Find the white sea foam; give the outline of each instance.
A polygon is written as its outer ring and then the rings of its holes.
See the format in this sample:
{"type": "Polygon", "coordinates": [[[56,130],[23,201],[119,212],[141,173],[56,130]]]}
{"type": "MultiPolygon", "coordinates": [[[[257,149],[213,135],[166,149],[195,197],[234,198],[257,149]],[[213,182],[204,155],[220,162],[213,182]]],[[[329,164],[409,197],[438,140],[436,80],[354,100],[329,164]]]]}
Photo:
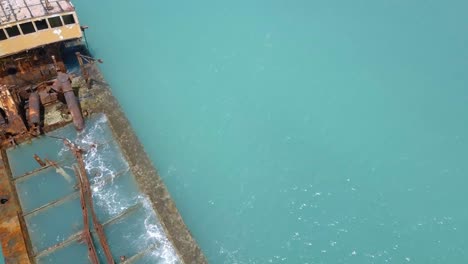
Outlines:
{"type": "MultiPolygon", "coordinates": [[[[111,217],[115,217],[136,204],[142,204],[145,218],[141,219],[142,223],[135,223],[136,226],[144,225],[146,232],[138,237],[127,237],[130,243],[134,243],[143,244],[142,248],[150,250],[145,254],[145,259],[151,258],[151,263],[166,263],[168,264],[179,263],[177,255],[172,245],[168,239],[148,198],[141,194],[136,194],[132,196],[124,196],[120,193],[122,186],[115,184],[116,179],[126,173],[129,169],[128,163],[121,157],[121,153],[115,153],[115,149],[111,147],[111,138],[105,138],[106,132],[109,133],[107,126],[107,118],[103,115],[89,122],[86,130],[80,133],[74,143],[86,150],[84,157],[84,161],[87,173],[90,178],[93,198],[97,208],[111,217]]],[[[61,151],[68,151],[66,147],[61,151]]],[[[110,246],[112,250],[112,244],[110,246]]]]}
{"type": "Polygon", "coordinates": [[[161,225],[157,222],[151,221],[156,217],[155,213],[152,208],[149,199],[141,197],[146,214],[146,217],[144,223],[147,231],[143,238],[147,245],[154,244],[158,245],[151,253],[152,257],[160,262],[171,264],[179,263],[179,261],[172,245],[168,239],[161,225]]]}

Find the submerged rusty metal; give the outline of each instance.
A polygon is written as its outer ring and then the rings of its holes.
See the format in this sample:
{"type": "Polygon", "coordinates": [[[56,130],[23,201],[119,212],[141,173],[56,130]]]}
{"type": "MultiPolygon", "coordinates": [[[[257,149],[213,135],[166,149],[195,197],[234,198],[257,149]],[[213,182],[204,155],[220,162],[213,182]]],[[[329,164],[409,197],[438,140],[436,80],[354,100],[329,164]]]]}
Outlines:
{"type": "Polygon", "coordinates": [[[89,222],[88,212],[86,203],[86,199],[85,190],[81,179],[82,177],[80,173],[80,171],[76,165],[74,166],[73,166],[79,187],[80,193],[80,200],[81,208],[83,219],[83,224],[82,239],[86,242],[88,250],[88,254],[89,258],[92,263],[93,264],[98,264],[99,262],[96,250],[90,233],[89,222]]]}
{"type": "Polygon", "coordinates": [[[44,162],[37,154],[33,154],[35,155],[33,156],[37,163],[42,167],[43,167],[47,166],[46,162],[44,162]]]}
{"type": "MultiPolygon", "coordinates": [[[[80,192],[82,196],[82,209],[87,212],[87,206],[89,206],[92,218],[93,224],[95,230],[98,235],[101,246],[103,248],[106,258],[108,264],[113,264],[115,263],[106,238],[103,228],[101,224],[98,220],[95,212],[92,198],[89,180],[87,176],[86,170],[82,154],[83,150],[75,145],[70,141],[64,138],[64,144],[69,147],[76,159],[78,163],[78,168],[74,171],[77,175],[80,188],[80,192]]],[[[86,224],[88,221],[86,212],[86,214],[86,224]]],[[[89,232],[89,227],[87,228],[88,232],[89,232]]]]}

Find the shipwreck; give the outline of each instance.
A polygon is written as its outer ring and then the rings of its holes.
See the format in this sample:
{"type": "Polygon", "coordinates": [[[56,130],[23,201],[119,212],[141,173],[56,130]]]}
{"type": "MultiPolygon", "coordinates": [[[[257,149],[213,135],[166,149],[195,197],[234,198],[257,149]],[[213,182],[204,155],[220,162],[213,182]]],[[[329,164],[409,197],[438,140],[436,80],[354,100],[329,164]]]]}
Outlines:
{"type": "Polygon", "coordinates": [[[74,7],[69,0],[1,0],[0,5],[0,227],[1,256],[8,264],[19,263],[206,263],[206,259],[185,225],[167,190],[131,128],[100,71],[98,64],[104,62],[90,55],[83,37],[88,27],[81,25],[74,7]]]}

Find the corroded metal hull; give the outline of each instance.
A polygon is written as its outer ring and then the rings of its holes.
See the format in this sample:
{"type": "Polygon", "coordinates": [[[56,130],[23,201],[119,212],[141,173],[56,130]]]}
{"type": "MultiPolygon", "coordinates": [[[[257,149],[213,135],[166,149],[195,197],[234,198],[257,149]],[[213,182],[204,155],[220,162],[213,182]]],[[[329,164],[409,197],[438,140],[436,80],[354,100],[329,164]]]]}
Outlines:
{"type": "MultiPolygon", "coordinates": [[[[72,5],[68,0],[52,0],[46,1],[24,0],[24,6],[18,6],[18,1],[2,1],[10,6],[10,11],[15,12],[14,16],[0,16],[0,55],[3,65],[0,69],[0,241],[6,263],[114,263],[119,260],[123,263],[129,263],[163,253],[171,258],[171,263],[206,263],[206,259],[185,225],[166,188],[129,124],[101,74],[95,62],[103,62],[77,52],[76,57],[82,76],[68,75],[62,51],[82,37],[82,31],[72,5]],[[136,204],[121,206],[125,201],[136,201],[136,204]],[[110,195],[103,194],[101,188],[112,191],[110,195]],[[85,121],[93,120],[93,126],[87,127],[85,121]],[[82,256],[80,260],[70,258],[70,256],[82,256]],[[100,204],[94,201],[103,195],[100,204]],[[105,122],[95,118],[104,116],[105,122]],[[117,186],[119,181],[125,181],[123,185],[117,186]],[[84,248],[85,255],[78,251],[84,248]],[[135,229],[127,230],[128,225],[135,229]],[[62,253],[71,249],[69,254],[62,253]],[[85,160],[93,157],[97,160],[85,160]],[[123,220],[125,225],[118,225],[123,220]]],[[[145,263],[156,263],[150,259],[145,263]]]]}

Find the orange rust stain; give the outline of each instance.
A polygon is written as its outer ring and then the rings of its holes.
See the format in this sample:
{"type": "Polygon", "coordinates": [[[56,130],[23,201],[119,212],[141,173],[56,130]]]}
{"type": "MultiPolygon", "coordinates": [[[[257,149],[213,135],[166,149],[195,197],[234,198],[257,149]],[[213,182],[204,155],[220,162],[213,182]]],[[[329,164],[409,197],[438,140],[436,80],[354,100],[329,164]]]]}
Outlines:
{"type": "Polygon", "coordinates": [[[8,118],[9,122],[8,128],[1,128],[8,132],[14,134],[19,134],[26,131],[26,127],[23,122],[18,112],[18,105],[10,91],[7,88],[7,86],[2,84],[0,87],[0,106],[5,112],[8,118]]]}
{"type": "Polygon", "coordinates": [[[23,236],[18,216],[15,216],[9,219],[5,219],[2,217],[0,225],[0,238],[2,246],[3,254],[7,264],[19,263],[30,263],[30,261],[27,252],[26,245],[24,242],[23,236]]]}
{"type": "Polygon", "coordinates": [[[2,157],[0,157],[0,197],[1,197],[7,200],[4,204],[0,204],[0,241],[2,248],[3,254],[7,264],[27,264],[31,263],[28,253],[27,246],[25,239],[25,232],[27,231],[22,229],[21,220],[19,216],[20,207],[13,189],[8,175],[6,166],[4,166],[2,157]]]}

